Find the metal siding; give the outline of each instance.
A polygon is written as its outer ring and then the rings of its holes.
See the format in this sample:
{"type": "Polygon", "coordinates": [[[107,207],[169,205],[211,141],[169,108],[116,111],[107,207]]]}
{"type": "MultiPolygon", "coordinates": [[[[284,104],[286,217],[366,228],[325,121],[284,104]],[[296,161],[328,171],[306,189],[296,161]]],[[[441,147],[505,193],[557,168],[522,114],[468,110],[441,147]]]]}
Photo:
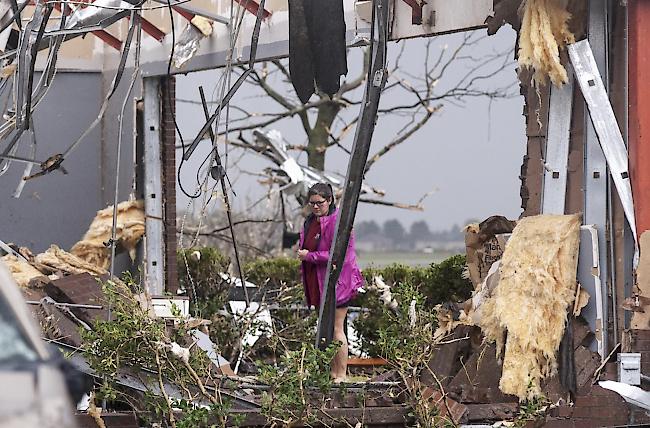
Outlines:
{"type": "MultiPolygon", "coordinates": [[[[0,239],[28,247],[35,252],[45,251],[52,242],[67,250],[82,237],[97,211],[102,208],[100,193],[100,129],[96,128],[62,164],[69,173],[65,175],[58,171],[27,181],[19,200],[12,197],[24,170],[24,164],[15,162],[1,179],[4,183],[0,187],[0,239]]],[[[50,90],[36,110],[34,119],[37,141],[36,159],[43,160],[56,153],[63,152],[86,128],[97,116],[103,95],[101,73],[71,73],[59,72],[50,90]]],[[[18,155],[28,155],[26,141],[22,141],[18,155]]],[[[28,139],[27,134],[21,138],[28,139]]]]}

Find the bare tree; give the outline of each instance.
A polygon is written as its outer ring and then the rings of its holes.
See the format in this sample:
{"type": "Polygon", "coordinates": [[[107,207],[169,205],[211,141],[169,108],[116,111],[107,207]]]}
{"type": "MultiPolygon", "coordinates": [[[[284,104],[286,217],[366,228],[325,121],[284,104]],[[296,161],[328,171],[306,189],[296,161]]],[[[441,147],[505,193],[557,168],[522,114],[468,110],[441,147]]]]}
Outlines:
{"type": "MultiPolygon", "coordinates": [[[[366,173],[381,159],[401,145],[407,142],[431,120],[441,115],[447,105],[461,106],[471,98],[481,97],[493,100],[511,97],[517,93],[518,84],[513,69],[513,48],[495,51],[483,30],[449,36],[443,36],[417,41],[402,41],[390,56],[388,81],[382,95],[378,120],[380,124],[388,122],[400,130],[394,134],[375,132],[375,140],[381,143],[379,149],[371,154],[365,166],[366,173]],[[511,77],[504,76],[510,71],[511,77]]],[[[233,98],[228,114],[223,114],[218,134],[228,143],[243,150],[241,155],[252,150],[263,154],[268,148],[251,137],[254,130],[294,125],[303,132],[294,133],[287,148],[307,155],[308,166],[320,171],[324,171],[326,157],[330,150],[337,148],[349,153],[363,93],[363,88],[367,73],[368,57],[366,49],[361,60],[359,52],[349,51],[351,71],[342,83],[339,91],[331,97],[318,92],[306,105],[300,102],[291,85],[287,60],[277,60],[263,63],[249,75],[246,92],[253,96],[233,98]]],[[[250,220],[258,210],[253,209],[260,202],[267,202],[268,207],[276,206],[277,194],[274,198],[270,193],[235,217],[245,222],[237,226],[239,236],[245,236],[253,252],[259,248],[270,252],[278,240],[268,239],[274,233],[278,233],[277,212],[269,218],[268,211],[258,217],[261,224],[250,220]],[[267,238],[258,242],[252,236],[267,238]]],[[[206,225],[191,219],[185,232],[203,241],[227,246],[228,239],[223,236],[223,220],[206,225]]],[[[364,197],[362,201],[410,209],[420,209],[427,194],[414,204],[398,203],[364,197]]],[[[274,183],[272,173],[251,172],[240,169],[238,173],[256,176],[270,191],[274,183]]],[[[298,211],[294,210],[285,217],[297,222],[300,216],[298,211]]],[[[229,170],[236,181],[237,162],[232,162],[229,170]]],[[[178,98],[179,102],[194,103],[198,101],[178,98]]]]}
{"type": "MultiPolygon", "coordinates": [[[[365,167],[365,173],[385,155],[407,141],[433,118],[440,115],[447,104],[460,105],[470,98],[483,97],[494,99],[512,97],[517,86],[514,74],[507,84],[496,87],[492,79],[511,69],[513,62],[513,49],[491,51],[484,31],[474,31],[459,35],[430,38],[408,49],[411,58],[405,59],[408,43],[417,43],[403,40],[389,67],[389,78],[383,93],[378,120],[399,122],[402,126],[399,132],[387,139],[381,148],[371,155],[365,167]],[[421,63],[413,63],[414,54],[421,58],[421,63]],[[451,41],[454,45],[440,45],[451,41]]],[[[320,92],[306,104],[299,102],[291,86],[287,63],[284,59],[268,62],[251,73],[247,84],[254,86],[258,96],[271,98],[277,108],[267,112],[255,111],[247,100],[232,105],[228,132],[239,137],[244,144],[233,143],[238,146],[255,150],[257,146],[248,142],[245,132],[260,128],[270,128],[282,121],[297,121],[304,132],[304,141],[288,146],[292,150],[306,152],[309,167],[324,171],[327,151],[335,146],[349,152],[345,145],[351,142],[362,97],[362,87],[366,79],[368,62],[366,50],[363,67],[355,75],[344,80],[339,91],[331,97],[320,92]]],[[[376,134],[375,138],[385,137],[376,134]]]]}

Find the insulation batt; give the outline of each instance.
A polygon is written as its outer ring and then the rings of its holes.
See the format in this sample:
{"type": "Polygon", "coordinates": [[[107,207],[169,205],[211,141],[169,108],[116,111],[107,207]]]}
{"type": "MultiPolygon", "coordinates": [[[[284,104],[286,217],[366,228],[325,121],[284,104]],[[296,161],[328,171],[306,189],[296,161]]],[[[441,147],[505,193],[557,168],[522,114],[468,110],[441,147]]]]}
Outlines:
{"type": "Polygon", "coordinates": [[[521,401],[541,395],[540,380],[557,372],[556,355],[564,332],[568,307],[572,304],[575,296],[577,263],[579,246],[580,217],[576,215],[541,215],[520,220],[506,246],[501,263],[499,283],[492,296],[483,303],[480,325],[487,339],[497,343],[497,352],[501,355],[504,342],[503,369],[499,387],[503,393],[516,395],[521,401]]]}
{"type": "Polygon", "coordinates": [[[57,245],[51,245],[49,249],[45,252],[37,255],[35,258],[35,262],[48,267],[54,270],[58,270],[70,274],[80,274],[86,272],[96,275],[103,275],[107,273],[106,269],[101,268],[59,248],[57,245]]]}
{"type": "MultiPolygon", "coordinates": [[[[106,270],[110,264],[110,248],[104,244],[110,240],[112,234],[113,206],[109,206],[108,208],[98,211],[83,239],[75,244],[71,249],[71,253],[85,261],[106,270]]],[[[122,202],[118,204],[116,237],[122,247],[128,251],[131,259],[135,259],[136,244],[143,237],[145,229],[144,204],[142,200],[122,202]]]]}
{"type": "Polygon", "coordinates": [[[30,280],[40,277],[44,277],[43,273],[31,266],[28,262],[13,255],[6,255],[1,258],[10,270],[12,276],[19,286],[23,288],[28,287],[30,280]]]}
{"type": "Polygon", "coordinates": [[[568,28],[568,22],[572,15],[567,10],[568,0],[525,0],[523,7],[523,16],[519,39],[518,63],[522,68],[531,67],[534,71],[533,82],[540,85],[545,84],[549,76],[554,85],[559,86],[567,82],[567,71],[560,61],[559,51],[568,44],[575,42],[575,37],[568,28]]]}

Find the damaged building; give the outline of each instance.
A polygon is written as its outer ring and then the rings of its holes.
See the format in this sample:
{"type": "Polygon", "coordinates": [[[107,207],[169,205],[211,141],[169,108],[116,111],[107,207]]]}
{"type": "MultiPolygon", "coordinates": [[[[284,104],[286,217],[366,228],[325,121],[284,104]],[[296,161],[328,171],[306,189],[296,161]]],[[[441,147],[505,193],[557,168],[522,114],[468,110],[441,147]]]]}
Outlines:
{"type": "MultiPolygon", "coordinates": [[[[491,424],[516,419],[526,404],[543,395],[549,404],[536,410],[536,424],[559,427],[614,426],[650,423],[650,321],[646,312],[650,299],[650,202],[646,164],[650,147],[644,130],[650,123],[646,105],[644,23],[650,16],[650,6],[641,0],[467,0],[448,2],[409,0],[344,0],[309,10],[308,2],[276,0],[193,0],[189,2],[97,0],[83,3],[6,0],[0,3],[0,98],[4,121],[0,126],[0,172],[3,221],[0,225],[2,257],[47,336],[72,355],[71,363],[100,383],[107,375],[93,372],[86,360],[73,352],[81,346],[80,328],[90,331],[113,317],[97,278],[106,281],[116,273],[143,265],[144,300],[155,297],[143,312],[172,326],[179,313],[186,318],[187,297],[178,297],[177,248],[175,74],[241,66],[241,75],[230,82],[211,111],[205,102],[205,124],[179,155],[188,161],[198,144],[212,145],[210,176],[228,194],[215,131],[221,112],[257,63],[288,56],[293,86],[303,103],[317,90],[333,94],[346,70],[345,47],[370,46],[368,79],[345,180],[298,164],[275,131],[255,130],[251,148],[272,162],[277,181],[300,202],[313,182],[328,181],[341,192],[341,216],[329,263],[327,284],[336,284],[360,195],[383,193],[362,181],[386,72],[388,42],[484,28],[491,35],[507,24],[517,31],[520,90],[525,102],[527,147],[520,174],[523,217],[515,221],[496,216],[466,228],[467,264],[474,292],[470,300],[439,307],[436,350],[420,383],[428,385],[423,396],[454,425],[491,424]],[[333,16],[329,29],[337,36],[321,41],[312,15],[333,16]],[[334,67],[315,57],[297,61],[326,45],[334,67]]],[[[410,407],[398,391],[402,381],[388,376],[333,392],[325,412],[334,424],[406,427],[413,423],[410,407]],[[364,402],[354,401],[362,390],[364,402]]],[[[244,416],[240,426],[264,426],[272,422],[262,416],[260,392],[269,386],[250,383],[224,391],[231,399],[233,412],[244,416]]],[[[216,376],[234,376],[230,364],[213,351],[202,320],[190,320],[193,344],[186,348],[175,342],[161,344],[186,365],[194,343],[204,351],[216,376]]],[[[122,409],[104,414],[91,407],[77,417],[79,426],[139,426],[133,414],[122,409]]],[[[317,345],[332,342],[334,289],[327,285],[318,319],[317,345]]],[[[123,372],[116,374],[119,386],[145,394],[152,379],[159,384],[158,397],[168,389],[161,375],[123,372]]],[[[198,381],[193,384],[207,402],[216,386],[198,381]]],[[[248,286],[240,272],[228,283],[243,290],[248,307],[248,286]]],[[[139,298],[126,293],[120,301],[135,305],[139,298]]],[[[185,392],[168,386],[175,398],[185,392]]]]}

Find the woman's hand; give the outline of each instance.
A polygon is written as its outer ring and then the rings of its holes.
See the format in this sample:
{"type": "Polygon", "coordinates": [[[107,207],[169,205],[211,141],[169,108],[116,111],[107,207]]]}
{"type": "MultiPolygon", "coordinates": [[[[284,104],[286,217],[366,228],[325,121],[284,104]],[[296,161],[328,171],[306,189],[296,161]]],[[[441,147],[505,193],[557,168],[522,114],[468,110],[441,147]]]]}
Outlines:
{"type": "Polygon", "coordinates": [[[308,250],[304,249],[299,249],[297,253],[298,257],[302,262],[306,256],[309,252],[308,250]]]}

